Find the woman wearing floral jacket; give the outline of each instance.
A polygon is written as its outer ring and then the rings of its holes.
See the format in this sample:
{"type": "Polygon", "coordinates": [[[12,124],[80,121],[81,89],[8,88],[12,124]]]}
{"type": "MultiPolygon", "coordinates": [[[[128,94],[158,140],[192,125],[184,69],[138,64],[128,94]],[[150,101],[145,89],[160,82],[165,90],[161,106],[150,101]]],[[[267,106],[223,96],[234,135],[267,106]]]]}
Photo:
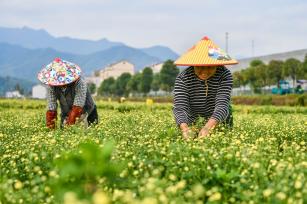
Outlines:
{"type": "Polygon", "coordinates": [[[81,70],[79,66],[73,63],[57,58],[42,69],[38,74],[38,78],[43,84],[47,85],[47,101],[46,124],[48,128],[53,129],[56,127],[57,111],[58,101],[60,105],[61,111],[61,128],[65,125],[72,125],[80,121],[85,121],[86,126],[98,122],[98,118],[97,109],[95,104],[87,87],[87,84],[81,76],[81,70]]]}

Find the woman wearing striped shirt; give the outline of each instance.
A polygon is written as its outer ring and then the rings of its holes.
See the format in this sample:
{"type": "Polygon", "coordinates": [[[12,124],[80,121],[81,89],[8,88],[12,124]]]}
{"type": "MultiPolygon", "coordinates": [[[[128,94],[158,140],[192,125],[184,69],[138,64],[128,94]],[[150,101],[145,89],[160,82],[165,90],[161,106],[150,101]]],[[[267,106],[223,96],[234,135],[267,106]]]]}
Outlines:
{"type": "Polygon", "coordinates": [[[175,82],[174,92],[174,106],[173,111],[176,122],[182,132],[184,139],[190,139],[192,132],[189,126],[195,122],[200,117],[205,118],[206,122],[199,132],[198,138],[202,138],[208,135],[213,128],[222,123],[232,126],[232,115],[230,109],[230,101],[233,82],[231,72],[223,65],[230,64],[237,64],[236,60],[232,59],[212,42],[208,37],[205,37],[200,41],[187,52],[177,60],[175,62],[176,65],[186,66],[190,66],[178,75],[175,82]]]}

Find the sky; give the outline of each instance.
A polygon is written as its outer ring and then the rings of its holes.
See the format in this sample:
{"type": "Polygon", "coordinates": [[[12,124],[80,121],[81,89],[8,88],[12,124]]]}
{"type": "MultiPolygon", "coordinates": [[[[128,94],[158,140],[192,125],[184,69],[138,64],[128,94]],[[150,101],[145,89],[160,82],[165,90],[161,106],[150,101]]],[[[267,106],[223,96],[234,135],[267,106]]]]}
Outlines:
{"type": "Polygon", "coordinates": [[[59,37],[68,36],[74,38],[97,40],[104,38],[109,40],[122,42],[129,46],[141,48],[159,45],[168,46],[180,55],[191,47],[203,37],[207,36],[224,50],[226,46],[226,32],[228,32],[228,52],[231,56],[239,58],[263,55],[301,49],[307,49],[307,0],[301,0],[128,0],[18,0],[0,0],[0,26],[17,28],[25,26],[37,29],[44,29],[54,36],[59,37]]]}

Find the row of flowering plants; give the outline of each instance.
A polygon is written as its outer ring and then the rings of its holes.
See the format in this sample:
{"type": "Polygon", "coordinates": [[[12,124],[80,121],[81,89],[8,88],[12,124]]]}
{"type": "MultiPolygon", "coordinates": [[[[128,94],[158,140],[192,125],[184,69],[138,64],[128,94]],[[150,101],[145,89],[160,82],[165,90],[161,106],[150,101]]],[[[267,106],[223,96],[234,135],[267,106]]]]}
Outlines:
{"type": "Polygon", "coordinates": [[[98,107],[100,120],[98,125],[85,129],[78,125],[73,127],[51,131],[45,127],[45,105],[43,101],[5,101],[0,101],[0,203],[77,203],[92,204],[115,203],[256,203],[307,203],[307,197],[307,147],[307,109],[303,107],[272,107],[234,106],[234,128],[230,130],[226,129],[219,129],[203,140],[183,141],[173,119],[171,104],[155,104],[148,106],[141,103],[128,103],[122,104],[103,102],[98,102],[98,107]]]}

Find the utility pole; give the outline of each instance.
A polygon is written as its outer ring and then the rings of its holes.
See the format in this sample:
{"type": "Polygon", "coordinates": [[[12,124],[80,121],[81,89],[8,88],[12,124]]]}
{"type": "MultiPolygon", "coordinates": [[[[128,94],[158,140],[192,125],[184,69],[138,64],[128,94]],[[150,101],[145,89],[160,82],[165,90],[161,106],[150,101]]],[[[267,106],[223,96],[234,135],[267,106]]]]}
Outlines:
{"type": "Polygon", "coordinates": [[[225,49],[226,53],[228,53],[228,38],[229,34],[227,31],[225,34],[225,44],[226,42],[225,49]]]}

